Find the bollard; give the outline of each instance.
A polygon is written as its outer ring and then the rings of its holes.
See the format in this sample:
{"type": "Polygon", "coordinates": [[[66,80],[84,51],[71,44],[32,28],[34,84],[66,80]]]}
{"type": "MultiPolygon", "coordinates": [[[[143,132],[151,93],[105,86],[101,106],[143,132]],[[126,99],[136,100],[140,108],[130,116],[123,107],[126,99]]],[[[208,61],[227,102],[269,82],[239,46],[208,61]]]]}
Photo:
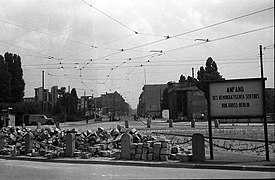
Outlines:
{"type": "Polygon", "coordinates": [[[151,121],[148,117],[147,122],[147,128],[151,128],[151,121]]]}
{"type": "Polygon", "coordinates": [[[129,124],[128,120],[125,120],[125,128],[129,128],[129,124]]]}
{"type": "Polygon", "coordinates": [[[4,148],[4,134],[2,133],[0,133],[0,150],[4,148]]]}
{"type": "Polygon", "coordinates": [[[173,119],[169,119],[169,127],[172,128],[173,126],[173,119]]]}
{"type": "Polygon", "coordinates": [[[220,126],[219,120],[218,119],[214,119],[214,124],[215,128],[219,128],[220,126]]]}
{"type": "Polygon", "coordinates": [[[37,125],[37,129],[41,129],[41,122],[38,122],[37,125]]]}
{"type": "Polygon", "coordinates": [[[56,128],[60,129],[61,131],[60,126],[60,125],[59,121],[56,121],[55,124],[56,124],[56,128]]]}
{"type": "Polygon", "coordinates": [[[74,156],[75,146],[75,135],[71,133],[68,133],[66,136],[66,157],[72,157],[74,156]]]}
{"type": "Polygon", "coordinates": [[[194,135],[193,133],[192,140],[192,155],[193,153],[192,161],[196,162],[200,162],[205,161],[205,146],[204,137],[203,135],[199,133],[195,133],[194,135]]]}
{"type": "Polygon", "coordinates": [[[25,154],[28,154],[30,150],[31,151],[33,148],[33,134],[30,132],[26,134],[25,137],[25,154]]]}
{"type": "Polygon", "coordinates": [[[124,133],[121,138],[121,159],[126,160],[130,160],[131,158],[130,154],[131,150],[131,144],[133,143],[133,139],[132,135],[131,135],[128,133],[124,133]]]}
{"type": "Polygon", "coordinates": [[[193,118],[191,121],[191,128],[195,128],[195,120],[193,118]]]}

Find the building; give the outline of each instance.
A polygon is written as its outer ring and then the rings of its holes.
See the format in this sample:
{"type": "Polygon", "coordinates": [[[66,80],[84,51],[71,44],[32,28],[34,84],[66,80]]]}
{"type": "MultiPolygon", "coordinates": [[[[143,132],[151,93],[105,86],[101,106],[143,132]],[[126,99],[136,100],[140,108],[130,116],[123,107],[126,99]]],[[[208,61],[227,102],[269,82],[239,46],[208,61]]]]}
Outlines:
{"type": "Polygon", "coordinates": [[[274,88],[266,88],[265,90],[265,94],[266,98],[265,96],[266,102],[266,113],[273,113],[273,114],[275,113],[274,104],[275,96],[275,92],[274,88]]]}
{"type": "Polygon", "coordinates": [[[161,117],[162,112],[161,107],[161,102],[163,91],[169,86],[166,84],[155,84],[151,85],[144,85],[143,90],[139,98],[139,103],[137,108],[137,112],[139,116],[150,116],[161,117]]]}
{"type": "Polygon", "coordinates": [[[129,104],[125,102],[124,98],[117,92],[116,91],[113,93],[109,93],[103,94],[99,97],[87,96],[81,96],[81,98],[79,104],[79,109],[84,110],[86,113],[86,115],[91,115],[94,113],[102,115],[107,115],[110,113],[108,112],[113,113],[117,115],[121,115],[128,114],[130,109],[130,108],[129,104]]]}
{"type": "Polygon", "coordinates": [[[58,95],[58,86],[52,86],[51,89],[51,93],[50,91],[52,106],[53,106],[57,103],[58,95]]]}
{"type": "Polygon", "coordinates": [[[190,120],[195,118],[199,118],[202,114],[207,114],[207,101],[202,91],[197,88],[199,87],[193,85],[176,83],[168,90],[169,117],[172,119],[177,120],[190,120]]]}
{"type": "Polygon", "coordinates": [[[78,108],[79,110],[83,110],[83,114],[85,114],[85,116],[91,116],[93,114],[94,100],[93,96],[81,96],[81,98],[79,100],[78,104],[78,108]]]}
{"type": "Polygon", "coordinates": [[[102,94],[100,99],[99,100],[101,101],[101,105],[103,113],[103,114],[108,115],[106,114],[110,112],[112,113],[116,113],[114,114],[121,115],[128,114],[130,110],[130,108],[129,104],[125,102],[124,98],[116,91],[114,93],[110,93],[102,94]]]}

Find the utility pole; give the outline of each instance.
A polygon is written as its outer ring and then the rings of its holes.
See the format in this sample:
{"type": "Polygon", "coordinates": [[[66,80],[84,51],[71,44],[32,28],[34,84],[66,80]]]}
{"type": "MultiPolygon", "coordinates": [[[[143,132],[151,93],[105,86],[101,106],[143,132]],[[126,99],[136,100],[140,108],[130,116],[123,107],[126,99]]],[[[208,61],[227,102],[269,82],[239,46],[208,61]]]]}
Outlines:
{"type": "Polygon", "coordinates": [[[42,114],[44,114],[44,71],[42,71],[42,114]]]}
{"type": "Polygon", "coordinates": [[[86,91],[84,91],[84,118],[86,115],[86,103],[85,105],[86,97],[86,91]]]}
{"type": "Polygon", "coordinates": [[[192,78],[194,78],[194,68],[192,66],[192,78]]]}
{"type": "Polygon", "coordinates": [[[265,92],[265,83],[263,69],[263,64],[262,45],[259,46],[260,50],[260,60],[261,72],[261,76],[263,87],[263,107],[264,123],[264,129],[265,143],[266,157],[266,161],[267,161],[271,160],[269,158],[269,153],[268,136],[267,122],[266,113],[266,109],[265,92]]]}

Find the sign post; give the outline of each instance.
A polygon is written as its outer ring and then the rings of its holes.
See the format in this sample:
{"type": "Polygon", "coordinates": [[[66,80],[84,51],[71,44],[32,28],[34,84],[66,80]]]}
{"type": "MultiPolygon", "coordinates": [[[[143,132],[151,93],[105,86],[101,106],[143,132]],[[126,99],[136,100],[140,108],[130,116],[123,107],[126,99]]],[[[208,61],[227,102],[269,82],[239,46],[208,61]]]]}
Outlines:
{"type": "Polygon", "coordinates": [[[269,161],[268,139],[267,132],[267,126],[265,108],[265,78],[253,78],[251,79],[240,79],[217,81],[209,81],[208,86],[209,93],[208,102],[208,120],[209,130],[210,152],[210,159],[213,158],[212,136],[211,119],[229,119],[254,118],[263,118],[264,120],[265,141],[266,151],[266,160],[269,161]]]}

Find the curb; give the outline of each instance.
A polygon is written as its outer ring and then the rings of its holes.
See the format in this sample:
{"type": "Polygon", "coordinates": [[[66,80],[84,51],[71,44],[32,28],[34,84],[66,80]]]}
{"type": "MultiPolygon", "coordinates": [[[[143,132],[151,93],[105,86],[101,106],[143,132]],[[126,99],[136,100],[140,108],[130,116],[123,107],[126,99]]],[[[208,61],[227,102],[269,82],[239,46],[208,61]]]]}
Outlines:
{"type": "Polygon", "coordinates": [[[192,163],[170,162],[171,161],[165,162],[152,162],[136,161],[132,161],[108,159],[101,160],[91,159],[71,159],[73,158],[68,159],[64,158],[60,159],[48,159],[40,157],[34,157],[18,156],[0,155],[0,159],[13,160],[21,160],[25,161],[44,162],[62,163],[81,164],[93,164],[110,165],[131,166],[138,166],[155,167],[176,168],[182,168],[203,169],[208,169],[229,170],[251,171],[256,171],[275,172],[275,166],[270,167],[264,166],[240,165],[227,165],[207,164],[203,163],[199,164],[192,163]]]}

